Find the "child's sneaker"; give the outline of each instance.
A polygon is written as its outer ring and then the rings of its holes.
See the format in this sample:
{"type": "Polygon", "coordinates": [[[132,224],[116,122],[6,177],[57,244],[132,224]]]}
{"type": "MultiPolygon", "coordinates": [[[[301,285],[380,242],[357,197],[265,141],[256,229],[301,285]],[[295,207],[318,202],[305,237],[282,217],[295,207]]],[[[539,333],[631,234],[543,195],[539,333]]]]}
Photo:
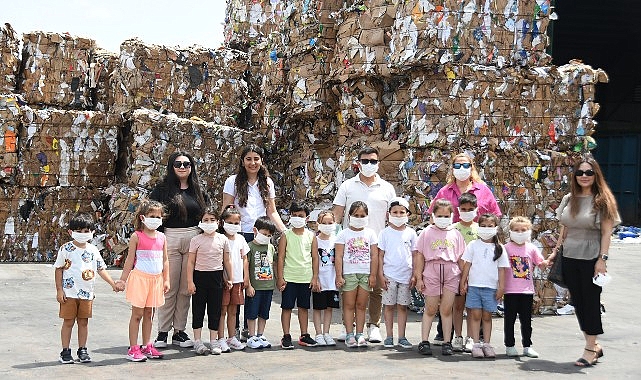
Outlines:
{"type": "Polygon", "coordinates": [[[509,347],[506,347],[506,356],[511,357],[518,357],[519,355],[517,349],[513,346],[509,347]]]}
{"type": "Polygon", "coordinates": [[[343,324],[341,331],[342,332],[338,335],[337,340],[342,342],[347,340],[346,339],[347,334],[346,331],[345,327],[343,324]]]}
{"type": "Polygon", "coordinates": [[[460,352],[462,352],[464,347],[464,339],[462,336],[458,336],[453,339],[452,344],[453,351],[460,352]]]}
{"type": "Polygon", "coordinates": [[[167,343],[168,333],[166,332],[159,332],[155,341],[154,342],[154,347],[159,348],[165,348],[167,347],[167,343]]]}
{"type": "Polygon", "coordinates": [[[281,340],[281,348],[284,349],[293,349],[294,347],[291,336],[290,334],[285,334],[281,340]]]}
{"type": "Polygon", "coordinates": [[[60,353],[59,362],[63,364],[73,364],[74,360],[71,353],[71,349],[69,348],[65,348],[67,349],[63,349],[60,353]]]}
{"type": "MultiPolygon", "coordinates": [[[[360,334],[356,334],[355,338],[357,342],[357,347],[368,347],[368,343],[363,334],[362,333],[360,334]]],[[[380,343],[380,340],[379,341],[380,343]]]]}
{"type": "Polygon", "coordinates": [[[172,337],[172,343],[173,345],[177,345],[183,348],[193,347],[194,343],[184,331],[179,331],[174,333],[172,337]]]}
{"type": "Polygon", "coordinates": [[[163,358],[164,354],[160,352],[156,349],[152,343],[148,343],[147,345],[141,348],[141,353],[147,357],[147,358],[154,359],[159,359],[163,358]]]}
{"type": "Polygon", "coordinates": [[[471,353],[474,345],[474,341],[471,337],[467,337],[465,341],[464,351],[469,353],[470,351],[471,353]]]}
{"type": "Polygon", "coordinates": [[[325,333],[327,334],[324,334],[324,339],[326,343],[327,346],[336,346],[336,342],[335,341],[329,333],[325,333]]]}
{"type": "Polygon", "coordinates": [[[383,342],[383,346],[386,348],[393,348],[394,346],[394,342],[393,337],[386,337],[384,341],[383,342]]]}
{"type": "Polygon", "coordinates": [[[147,360],[147,356],[143,355],[140,349],[140,346],[136,345],[135,346],[131,346],[128,351],[127,358],[129,360],[135,362],[142,362],[147,360]]]}
{"type": "Polygon", "coordinates": [[[524,347],[523,354],[525,356],[532,358],[538,358],[539,356],[539,354],[531,347],[524,347]]]}
{"type": "Polygon", "coordinates": [[[218,340],[215,340],[210,343],[210,350],[212,355],[219,355],[222,353],[222,349],[218,340]]]}
{"type": "Polygon", "coordinates": [[[241,333],[240,337],[240,341],[243,342],[247,342],[250,337],[251,337],[247,328],[244,328],[241,333]]]}
{"type": "Polygon", "coordinates": [[[408,338],[402,337],[398,340],[399,347],[400,346],[405,349],[411,349],[413,348],[413,344],[406,339],[408,338]]]}
{"type": "Polygon", "coordinates": [[[488,358],[495,358],[496,356],[495,352],[492,346],[488,343],[484,343],[482,349],[484,356],[488,358]]]}
{"type": "MultiPolygon", "coordinates": [[[[210,349],[200,340],[196,340],[194,344],[194,350],[196,354],[201,355],[206,355],[210,353],[210,349]]],[[[143,353],[145,353],[144,350],[143,353]]]]}
{"type": "Polygon", "coordinates": [[[379,343],[383,340],[378,326],[372,324],[372,325],[369,326],[367,330],[367,334],[369,342],[374,343],[379,343]]]}
{"type": "Polygon", "coordinates": [[[327,342],[325,340],[324,335],[320,334],[318,334],[317,336],[316,334],[315,340],[317,344],[317,346],[326,346],[327,344],[327,342]]]}
{"type": "Polygon", "coordinates": [[[432,353],[431,346],[429,341],[421,341],[423,342],[419,343],[418,348],[419,353],[423,355],[432,355],[432,353]]]}
{"type": "Polygon", "coordinates": [[[317,341],[312,338],[311,338],[310,334],[307,333],[300,336],[298,343],[300,346],[304,346],[313,347],[317,346],[317,341]]]}
{"type": "Polygon", "coordinates": [[[485,356],[483,348],[483,345],[480,343],[474,343],[471,353],[473,358],[484,358],[485,356]]]}
{"type": "Polygon", "coordinates": [[[246,346],[246,345],[242,343],[238,340],[236,336],[233,337],[227,340],[227,344],[231,349],[236,350],[244,350],[246,346]]]}
{"type": "Polygon", "coordinates": [[[263,347],[260,337],[253,336],[248,339],[247,340],[247,346],[252,349],[262,349],[263,347]]]}
{"type": "Polygon", "coordinates": [[[80,347],[77,351],[77,355],[80,363],[87,363],[91,362],[91,359],[89,355],[86,347],[80,347]]]}
{"type": "Polygon", "coordinates": [[[451,343],[449,342],[444,342],[441,347],[442,355],[446,356],[450,356],[453,355],[453,348],[451,343]]]}
{"type": "Polygon", "coordinates": [[[358,344],[356,339],[353,333],[347,333],[345,340],[345,343],[348,348],[354,348],[358,347],[358,344]]]}
{"type": "Polygon", "coordinates": [[[271,344],[268,340],[264,335],[262,335],[259,337],[263,348],[271,348],[272,346],[271,344]]]}
{"type": "Polygon", "coordinates": [[[218,344],[221,349],[221,352],[224,353],[230,353],[231,351],[230,347],[229,347],[225,338],[221,338],[218,340],[218,344]]]}

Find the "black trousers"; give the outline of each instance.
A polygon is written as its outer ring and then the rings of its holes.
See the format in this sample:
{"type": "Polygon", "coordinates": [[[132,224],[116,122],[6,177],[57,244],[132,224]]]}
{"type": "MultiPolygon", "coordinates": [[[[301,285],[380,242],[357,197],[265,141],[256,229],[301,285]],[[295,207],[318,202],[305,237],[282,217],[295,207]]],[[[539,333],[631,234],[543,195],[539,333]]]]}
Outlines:
{"type": "Polygon", "coordinates": [[[192,298],[192,329],[199,329],[203,327],[205,311],[207,312],[208,320],[208,330],[218,331],[221,313],[223,288],[223,271],[199,271],[195,270],[193,275],[194,283],[196,287],[196,291],[192,298]]]}
{"type": "Polygon", "coordinates": [[[504,294],[504,342],[506,347],[511,347],[515,346],[514,327],[517,316],[518,315],[521,331],[521,341],[523,347],[530,347],[532,344],[531,338],[532,334],[532,316],[533,294],[504,294]]]}
{"type": "Polygon", "coordinates": [[[597,259],[587,260],[575,259],[563,257],[562,268],[564,280],[570,293],[581,330],[588,335],[599,335],[603,333],[600,309],[600,298],[602,287],[595,285],[592,281],[594,274],[594,267],[597,259]]]}

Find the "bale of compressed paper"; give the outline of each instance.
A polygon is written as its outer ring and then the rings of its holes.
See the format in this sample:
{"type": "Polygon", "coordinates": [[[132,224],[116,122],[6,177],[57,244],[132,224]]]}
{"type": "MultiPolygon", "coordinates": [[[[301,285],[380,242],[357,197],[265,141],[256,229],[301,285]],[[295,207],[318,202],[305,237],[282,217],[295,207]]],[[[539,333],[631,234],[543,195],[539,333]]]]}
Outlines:
{"type": "Polygon", "coordinates": [[[20,129],[22,124],[23,114],[22,109],[25,105],[24,100],[18,95],[13,94],[5,95],[0,95],[0,184],[7,185],[15,185],[19,154],[18,144],[20,129]]]}
{"type": "Polygon", "coordinates": [[[20,66],[20,40],[17,34],[8,22],[3,25],[0,25],[0,93],[15,93],[17,86],[17,77],[20,66]]]}
{"type": "Polygon", "coordinates": [[[110,89],[115,85],[112,78],[112,73],[116,68],[119,62],[119,54],[100,49],[95,49],[91,55],[89,67],[89,86],[92,103],[92,110],[107,112],[113,108],[114,101],[113,96],[114,92],[110,89]]]}

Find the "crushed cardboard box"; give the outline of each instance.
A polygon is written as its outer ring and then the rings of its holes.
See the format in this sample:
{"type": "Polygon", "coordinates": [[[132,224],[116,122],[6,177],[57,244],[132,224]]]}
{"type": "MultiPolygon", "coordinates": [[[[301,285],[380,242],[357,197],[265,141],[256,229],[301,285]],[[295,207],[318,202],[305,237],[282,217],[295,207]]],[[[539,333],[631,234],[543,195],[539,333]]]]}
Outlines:
{"type": "Polygon", "coordinates": [[[13,93],[16,91],[17,83],[17,77],[20,66],[20,40],[17,34],[8,22],[3,25],[0,25],[0,93],[13,93]]]}

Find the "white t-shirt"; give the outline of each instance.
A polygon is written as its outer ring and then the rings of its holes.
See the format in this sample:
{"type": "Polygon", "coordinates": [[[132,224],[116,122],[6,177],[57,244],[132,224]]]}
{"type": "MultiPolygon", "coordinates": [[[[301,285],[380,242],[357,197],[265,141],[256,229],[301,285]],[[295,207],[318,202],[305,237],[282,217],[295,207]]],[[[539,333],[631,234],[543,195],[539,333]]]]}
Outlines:
{"type": "Polygon", "coordinates": [[[413,228],[406,226],[404,230],[399,231],[387,226],[381,233],[379,237],[378,244],[379,249],[385,251],[383,265],[383,274],[389,279],[404,284],[409,284],[412,274],[412,253],[416,248],[417,234],[413,228]]]}
{"type": "Polygon", "coordinates": [[[468,286],[497,289],[498,285],[498,268],[509,268],[510,266],[506,252],[503,246],[501,246],[502,252],[501,256],[495,261],[493,261],[495,245],[492,243],[485,243],[480,239],[476,239],[468,244],[462,257],[463,260],[471,263],[468,280],[468,286]]]}
{"type": "Polygon", "coordinates": [[[232,273],[229,279],[235,284],[244,282],[244,266],[243,259],[249,252],[249,247],[244,238],[241,234],[237,234],[233,240],[228,239],[230,252],[230,260],[232,269],[232,273]]]}
{"type": "Polygon", "coordinates": [[[107,267],[98,249],[94,245],[87,243],[85,248],[79,248],[72,242],[68,242],[59,249],[56,260],[54,264],[54,268],[64,268],[62,275],[62,287],[66,297],[79,299],[90,300],[94,300],[94,292],[95,278],[98,271],[106,269],[107,267]]]}
{"type": "Polygon", "coordinates": [[[343,275],[348,274],[370,274],[371,252],[371,245],[377,244],[377,235],[371,228],[365,228],[359,232],[348,228],[340,231],[336,238],[336,244],[344,244],[343,261],[343,275]]]}
{"type": "Polygon", "coordinates": [[[370,187],[360,180],[360,174],[343,182],[340,186],[334,199],[333,204],[345,207],[342,223],[344,229],[349,229],[348,218],[349,208],[354,201],[362,201],[366,203],[368,208],[369,223],[367,227],[373,230],[377,235],[385,228],[386,216],[389,207],[389,203],[396,195],[394,187],[388,182],[384,180],[377,174],[375,181],[370,187]]]}
{"type": "Polygon", "coordinates": [[[332,234],[328,240],[323,240],[317,237],[317,241],[319,258],[319,279],[322,291],[336,290],[335,279],[336,279],[335,266],[335,244],[336,236],[332,234]]]}
{"type": "MultiPolygon", "coordinates": [[[[224,183],[223,193],[230,195],[234,197],[234,205],[237,207],[241,214],[241,231],[247,233],[253,232],[254,223],[260,216],[266,216],[266,208],[260,193],[258,181],[253,185],[248,183],[248,192],[247,203],[245,207],[240,207],[238,201],[238,197],[236,193],[235,183],[236,175],[231,175],[224,183]]],[[[268,198],[273,199],[275,198],[275,187],[272,179],[268,177],[267,179],[267,183],[269,187],[268,198]]]]}

